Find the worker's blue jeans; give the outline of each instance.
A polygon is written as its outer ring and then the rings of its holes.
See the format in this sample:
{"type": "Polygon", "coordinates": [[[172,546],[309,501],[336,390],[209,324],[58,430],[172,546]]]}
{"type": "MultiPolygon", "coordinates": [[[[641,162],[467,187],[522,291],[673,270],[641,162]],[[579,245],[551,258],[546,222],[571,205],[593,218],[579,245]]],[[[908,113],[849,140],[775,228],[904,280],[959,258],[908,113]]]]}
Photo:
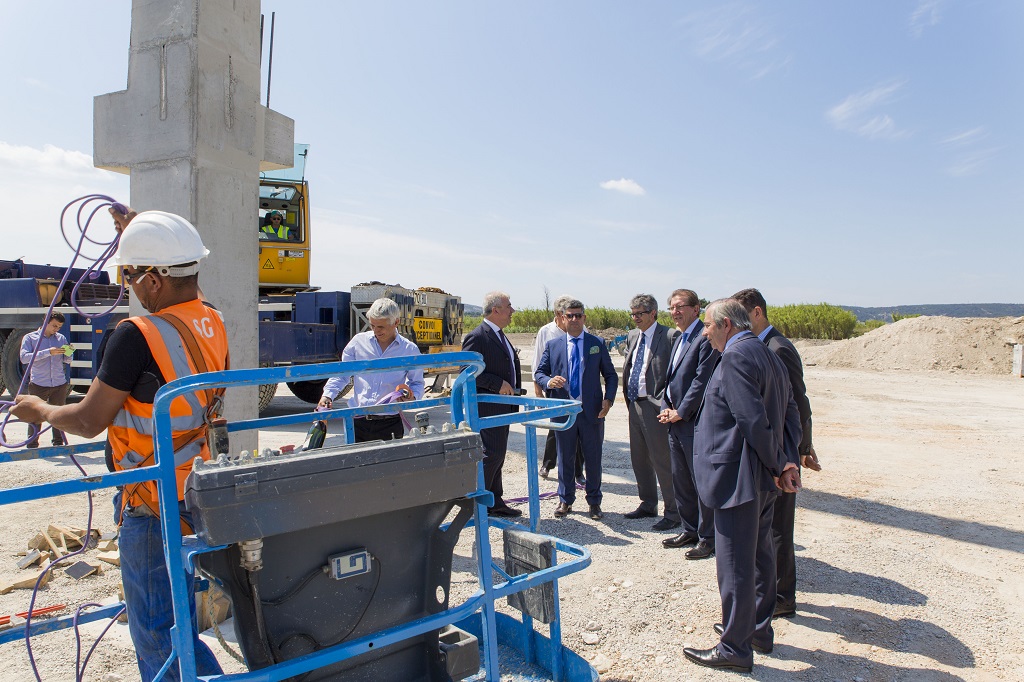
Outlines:
{"type": "MultiPolygon", "coordinates": [[[[169,577],[164,556],[160,520],[153,517],[135,517],[126,515],[122,520],[119,541],[122,580],[128,612],[129,629],[135,648],[142,681],[149,682],[154,679],[171,653],[170,629],[174,623],[169,577]]],[[[220,666],[210,650],[196,635],[194,639],[196,669],[199,676],[222,673],[220,666]]],[[[176,660],[162,679],[176,681],[181,678],[176,660]]],[[[189,590],[190,618],[195,621],[195,595],[189,590]]],[[[121,502],[118,495],[114,504],[121,502]]],[[[187,623],[180,627],[190,627],[187,623]]]]}

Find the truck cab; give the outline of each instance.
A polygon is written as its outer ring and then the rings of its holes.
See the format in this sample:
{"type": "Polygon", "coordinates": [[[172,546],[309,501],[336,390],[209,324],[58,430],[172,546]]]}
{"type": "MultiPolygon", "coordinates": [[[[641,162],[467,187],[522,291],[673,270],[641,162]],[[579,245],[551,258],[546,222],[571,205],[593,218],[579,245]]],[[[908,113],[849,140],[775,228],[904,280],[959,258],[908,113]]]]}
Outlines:
{"type": "Polygon", "coordinates": [[[258,220],[255,233],[259,242],[259,286],[261,294],[291,293],[310,289],[310,253],[309,184],[304,178],[304,170],[309,144],[295,144],[295,164],[293,168],[261,173],[258,200],[258,220]]]}

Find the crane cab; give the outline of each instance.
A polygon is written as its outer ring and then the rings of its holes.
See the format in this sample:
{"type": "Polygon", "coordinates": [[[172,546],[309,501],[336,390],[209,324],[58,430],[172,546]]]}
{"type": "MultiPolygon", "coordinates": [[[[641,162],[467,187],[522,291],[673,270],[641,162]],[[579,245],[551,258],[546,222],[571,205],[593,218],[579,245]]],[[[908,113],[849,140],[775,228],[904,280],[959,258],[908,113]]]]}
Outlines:
{"type": "Polygon", "coordinates": [[[295,164],[294,168],[260,173],[258,217],[255,233],[259,243],[259,285],[261,292],[284,292],[310,289],[310,250],[309,187],[304,178],[304,167],[309,145],[296,144],[295,149],[295,164]]]}

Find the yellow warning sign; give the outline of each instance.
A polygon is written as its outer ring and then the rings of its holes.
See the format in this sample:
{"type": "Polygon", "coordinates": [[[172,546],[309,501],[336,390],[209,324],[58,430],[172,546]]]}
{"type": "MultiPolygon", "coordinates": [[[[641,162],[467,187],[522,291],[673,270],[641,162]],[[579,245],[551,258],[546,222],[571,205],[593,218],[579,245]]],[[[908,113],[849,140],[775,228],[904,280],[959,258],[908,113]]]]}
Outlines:
{"type": "Polygon", "coordinates": [[[264,264],[263,263],[262,269],[275,269],[270,259],[267,259],[264,264]]]}
{"type": "Polygon", "coordinates": [[[415,333],[417,342],[427,344],[438,344],[442,342],[442,320],[433,318],[421,318],[415,318],[415,333]]]}

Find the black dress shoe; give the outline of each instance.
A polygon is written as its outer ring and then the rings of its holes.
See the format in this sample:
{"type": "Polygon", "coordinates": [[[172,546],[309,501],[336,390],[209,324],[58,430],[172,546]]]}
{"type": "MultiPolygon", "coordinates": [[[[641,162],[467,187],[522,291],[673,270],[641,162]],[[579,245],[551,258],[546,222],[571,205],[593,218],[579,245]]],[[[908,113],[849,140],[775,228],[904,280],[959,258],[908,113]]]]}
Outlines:
{"type": "Polygon", "coordinates": [[[522,511],[505,505],[488,508],[488,516],[501,517],[518,517],[522,515],[522,511]]]}
{"type": "Polygon", "coordinates": [[[639,506],[636,510],[623,514],[623,518],[634,520],[644,518],[652,518],[657,516],[656,512],[651,512],[639,506]]]}
{"type": "Polygon", "coordinates": [[[687,531],[679,534],[662,540],[662,543],[665,548],[681,548],[690,545],[696,544],[698,540],[698,536],[692,532],[687,531]]]}
{"type": "Polygon", "coordinates": [[[571,506],[563,502],[559,502],[553,514],[555,518],[562,518],[568,515],[571,511],[571,506]]]}
{"type": "Polygon", "coordinates": [[[541,466],[538,472],[540,477],[547,479],[549,475],[549,470],[547,467],[541,466]]]}
{"type": "Polygon", "coordinates": [[[777,602],[772,618],[793,618],[796,614],[796,609],[795,604],[785,604],[781,602],[777,602]]]}
{"type": "MultiPolygon", "coordinates": [[[[773,650],[773,645],[767,646],[760,645],[752,641],[751,644],[753,650],[763,654],[770,654],[773,650]]],[[[724,626],[720,622],[713,625],[714,632],[721,637],[724,633],[724,626]]]]}
{"type": "Polygon", "coordinates": [[[599,520],[603,518],[604,514],[601,509],[600,505],[590,505],[589,510],[589,517],[594,520],[599,520]]]}
{"type": "Polygon", "coordinates": [[[752,666],[744,666],[729,661],[723,657],[716,646],[709,649],[701,650],[688,647],[684,648],[684,655],[691,661],[695,663],[706,667],[748,673],[752,672],[752,666]]]}
{"type": "Polygon", "coordinates": [[[696,560],[709,558],[714,555],[714,547],[705,540],[701,539],[696,546],[689,550],[685,554],[685,558],[689,560],[696,560]]]}
{"type": "Polygon", "coordinates": [[[29,449],[35,449],[39,447],[39,443],[37,442],[29,442],[31,443],[27,443],[25,447],[29,449]]]}
{"type": "Polygon", "coordinates": [[[659,531],[669,530],[681,527],[681,521],[673,521],[664,517],[652,525],[652,530],[659,531]]]}
{"type": "Polygon", "coordinates": [[[586,477],[582,474],[580,474],[575,477],[575,481],[576,485],[584,487],[586,486],[586,477]]]}

